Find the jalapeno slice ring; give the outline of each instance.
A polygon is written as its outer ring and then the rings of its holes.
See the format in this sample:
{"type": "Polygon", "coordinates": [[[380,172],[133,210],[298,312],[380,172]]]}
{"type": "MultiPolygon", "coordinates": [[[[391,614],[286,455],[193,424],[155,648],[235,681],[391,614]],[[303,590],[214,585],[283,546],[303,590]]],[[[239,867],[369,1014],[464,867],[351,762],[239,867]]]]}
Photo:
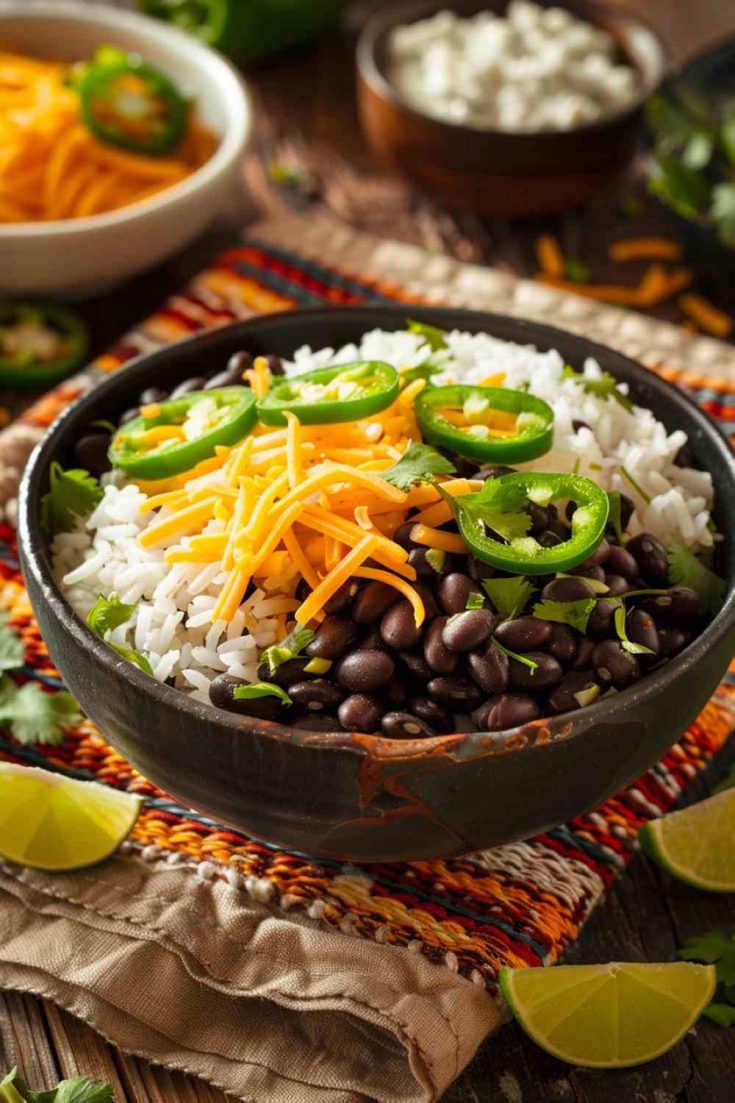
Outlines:
{"type": "Polygon", "coordinates": [[[505,388],[456,384],[427,388],[418,395],[415,405],[416,419],[423,438],[430,444],[480,462],[517,463],[535,459],[549,451],[553,443],[554,415],[550,406],[541,399],[527,392],[505,388]]]}
{"type": "Polygon", "coordinates": [[[609,501],[606,493],[588,477],[563,473],[515,472],[488,481],[480,492],[451,500],[460,532],[469,549],[477,558],[497,568],[514,574],[541,575],[565,571],[577,566],[589,557],[598,545],[604,534],[609,512],[609,501]],[[512,520],[518,518],[526,505],[533,502],[542,506],[559,499],[571,500],[577,507],[572,516],[570,538],[553,547],[544,547],[531,535],[512,536],[512,520]],[[507,525],[510,538],[505,542],[490,534],[494,522],[498,528],[507,525]]]}
{"type": "Polygon", "coordinates": [[[83,364],[88,352],[89,343],[86,325],[78,315],[69,309],[52,304],[7,301],[0,303],[0,384],[19,389],[30,389],[46,387],[68,375],[83,364]]]}
{"type": "Polygon", "coordinates": [[[399,375],[391,365],[378,361],[364,361],[319,369],[299,375],[276,380],[267,393],[258,403],[258,415],[262,423],[271,426],[283,426],[287,424],[286,412],[293,412],[302,424],[311,425],[357,421],[378,413],[392,404],[399,394],[400,384],[399,375]]]}
{"type": "Polygon", "coordinates": [[[167,153],[181,141],[186,127],[188,112],[188,104],[171,80],[161,71],[133,57],[116,58],[117,51],[112,51],[110,60],[94,62],[83,70],[77,84],[83,121],[94,136],[103,142],[138,153],[155,156],[167,153]]]}
{"type": "Polygon", "coordinates": [[[111,463],[133,477],[145,480],[160,480],[186,471],[214,455],[217,446],[234,445],[244,438],[256,424],[257,418],[255,397],[248,387],[233,387],[194,392],[157,404],[149,416],[139,416],[119,428],[112,439],[108,455],[111,463]],[[188,434],[189,419],[195,406],[207,402],[204,431],[192,436],[188,434]]]}

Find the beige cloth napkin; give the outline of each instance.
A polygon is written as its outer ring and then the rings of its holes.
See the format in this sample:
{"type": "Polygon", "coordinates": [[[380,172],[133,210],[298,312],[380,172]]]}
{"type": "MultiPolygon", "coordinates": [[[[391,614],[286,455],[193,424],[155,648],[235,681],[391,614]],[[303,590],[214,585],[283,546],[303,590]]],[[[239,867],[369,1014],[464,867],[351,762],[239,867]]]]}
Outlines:
{"type": "Polygon", "coordinates": [[[128,850],[96,870],[74,874],[46,875],[0,862],[0,985],[47,997],[85,1021],[125,1051],[203,1078],[250,1103],[352,1103],[370,1099],[385,1103],[427,1103],[438,1098],[471,1058],[484,1036],[500,1023],[500,1012],[484,989],[417,954],[323,929],[253,902],[238,873],[181,858],[146,860],[128,850]]]}

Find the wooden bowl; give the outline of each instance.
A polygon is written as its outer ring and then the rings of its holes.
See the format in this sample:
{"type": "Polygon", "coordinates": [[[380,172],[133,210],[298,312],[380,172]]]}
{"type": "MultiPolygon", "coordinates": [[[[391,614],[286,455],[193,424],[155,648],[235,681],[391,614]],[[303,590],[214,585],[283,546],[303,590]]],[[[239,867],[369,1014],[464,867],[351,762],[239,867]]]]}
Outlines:
{"type": "Polygon", "coordinates": [[[639,73],[639,95],[629,106],[599,121],[567,130],[535,133],[505,132],[447,123],[423,114],[404,103],[387,77],[387,50],[389,34],[397,25],[411,23],[449,8],[466,17],[487,10],[503,13],[507,0],[399,0],[380,9],[365,26],[357,45],[358,106],[363,127],[376,153],[406,175],[420,188],[457,208],[510,218],[549,215],[589,200],[627,166],[636,151],[643,104],[663,79],[667,59],[661,40],[634,15],[591,0],[563,0],[561,5],[581,18],[608,31],[618,42],[622,56],[639,73]]]}
{"type": "Polygon", "coordinates": [[[456,855],[529,836],[591,809],[639,776],[675,742],[713,693],[735,651],[735,461],[721,432],[682,392],[624,356],[579,337],[549,327],[478,312],[410,307],[411,316],[446,328],[489,333],[506,340],[559,351],[567,363],[580,367],[590,355],[615,377],[628,383],[634,399],[653,410],[671,430],[686,430],[695,463],[713,473],[717,495],[716,522],[724,536],[716,567],[730,582],[725,606],[698,638],[670,663],[627,689],[583,709],[502,732],[449,734],[411,742],[352,732],[317,733],[235,715],[204,704],[150,678],[102,643],[72,610],[52,575],[48,543],[40,524],[40,505],[54,460],[73,467],[73,444],[95,419],[119,417],[151,383],[168,389],[190,376],[217,373],[236,350],[290,357],[304,342],[316,348],[356,342],[368,329],[404,329],[407,315],[402,307],[382,307],[328,308],[272,315],[205,334],[140,358],[104,382],[61,415],[28,464],[21,493],[19,537],[22,562],[30,599],[48,648],[67,685],[108,739],[141,773],[184,804],[257,837],[299,851],[341,860],[390,861],[456,855]]]}

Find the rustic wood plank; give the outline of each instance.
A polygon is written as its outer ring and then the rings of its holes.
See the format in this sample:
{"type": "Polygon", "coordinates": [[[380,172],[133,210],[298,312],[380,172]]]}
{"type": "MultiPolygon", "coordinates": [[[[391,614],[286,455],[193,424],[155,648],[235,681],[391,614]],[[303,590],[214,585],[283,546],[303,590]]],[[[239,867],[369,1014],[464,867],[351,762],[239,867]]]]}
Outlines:
{"type": "Polygon", "coordinates": [[[49,1037],[40,1001],[32,996],[9,991],[0,993],[0,1076],[6,1071],[15,1066],[33,1089],[38,1090],[53,1086],[59,1079],[59,1068],[51,1041],[49,1037]]]}
{"type": "Polygon", "coordinates": [[[109,1083],[112,1087],[115,1098],[124,1102],[125,1098],[123,1085],[118,1074],[112,1050],[100,1036],[86,1024],[49,1001],[43,1000],[43,1007],[48,1030],[57,1058],[62,1077],[84,1076],[109,1083]]]}

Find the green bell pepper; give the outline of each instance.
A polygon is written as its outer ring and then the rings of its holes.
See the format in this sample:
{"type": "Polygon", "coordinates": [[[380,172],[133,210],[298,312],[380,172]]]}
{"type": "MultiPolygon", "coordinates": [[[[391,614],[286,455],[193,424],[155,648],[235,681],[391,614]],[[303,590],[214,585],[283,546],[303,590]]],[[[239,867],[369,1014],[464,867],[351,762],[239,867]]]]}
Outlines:
{"type": "Polygon", "coordinates": [[[310,425],[357,421],[377,413],[391,405],[399,395],[400,383],[398,374],[392,366],[379,361],[366,361],[319,369],[296,376],[276,380],[267,393],[258,403],[258,415],[262,423],[271,426],[282,426],[287,424],[285,413],[290,411],[296,415],[301,423],[310,425]]]}
{"type": "Polygon", "coordinates": [[[135,478],[150,480],[164,479],[188,470],[215,454],[216,447],[236,444],[250,432],[257,420],[255,397],[249,388],[234,386],[225,388],[194,392],[157,404],[153,404],[139,416],[121,426],[114,435],[110,444],[109,457],[112,464],[135,478]],[[204,431],[190,437],[189,420],[196,406],[207,402],[204,431]]]}
{"type": "Polygon", "coordinates": [[[415,405],[417,423],[425,441],[478,462],[513,464],[534,459],[549,451],[553,442],[554,415],[547,403],[535,396],[522,391],[503,388],[466,385],[426,387],[418,396],[415,405]],[[490,422],[493,411],[516,416],[513,430],[494,431],[490,422]],[[467,424],[457,426],[446,416],[455,410],[467,424]]]}

